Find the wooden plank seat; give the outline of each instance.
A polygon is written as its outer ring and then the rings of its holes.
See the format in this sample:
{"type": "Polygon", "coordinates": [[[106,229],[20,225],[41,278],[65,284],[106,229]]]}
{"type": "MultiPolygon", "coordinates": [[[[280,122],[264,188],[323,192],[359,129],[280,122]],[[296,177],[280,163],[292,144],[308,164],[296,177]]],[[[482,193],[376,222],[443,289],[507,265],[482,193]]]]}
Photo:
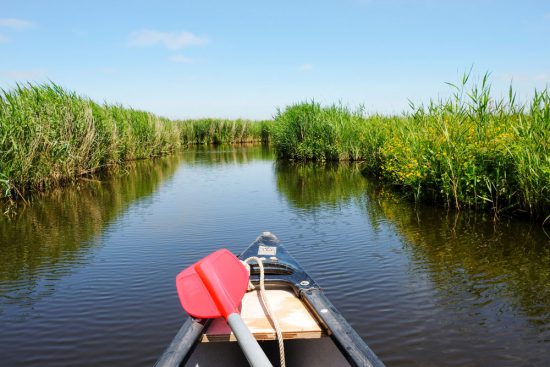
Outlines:
{"type": "MultiPolygon", "coordinates": [[[[306,339],[319,338],[326,335],[315,318],[308,309],[294,294],[291,290],[285,289],[266,289],[266,295],[281,327],[284,339],[306,339]]],[[[260,298],[259,286],[258,289],[250,292],[246,293],[242,301],[242,307],[241,316],[243,320],[257,340],[271,340],[276,339],[276,333],[260,298]]],[[[235,337],[232,333],[229,327],[223,318],[217,318],[212,321],[208,329],[203,336],[202,342],[228,341],[236,341],[235,337]]]]}

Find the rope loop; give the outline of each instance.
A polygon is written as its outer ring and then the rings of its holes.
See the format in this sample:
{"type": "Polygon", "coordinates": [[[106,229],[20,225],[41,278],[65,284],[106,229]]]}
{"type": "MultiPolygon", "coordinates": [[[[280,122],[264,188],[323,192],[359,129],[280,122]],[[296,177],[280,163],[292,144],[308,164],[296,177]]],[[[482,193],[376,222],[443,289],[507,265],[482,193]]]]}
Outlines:
{"type": "MultiPolygon", "coordinates": [[[[254,261],[257,263],[260,269],[260,296],[263,303],[267,311],[268,315],[272,322],[277,336],[279,346],[280,362],[280,367],[286,367],[285,358],[283,338],[280,326],[276,317],[267,298],[265,288],[264,280],[265,276],[264,271],[263,260],[255,256],[252,256],[242,261],[245,266],[248,270],[250,276],[250,267],[249,262],[254,261]]],[[[249,280],[249,284],[248,291],[255,289],[254,285],[249,280]]]]}

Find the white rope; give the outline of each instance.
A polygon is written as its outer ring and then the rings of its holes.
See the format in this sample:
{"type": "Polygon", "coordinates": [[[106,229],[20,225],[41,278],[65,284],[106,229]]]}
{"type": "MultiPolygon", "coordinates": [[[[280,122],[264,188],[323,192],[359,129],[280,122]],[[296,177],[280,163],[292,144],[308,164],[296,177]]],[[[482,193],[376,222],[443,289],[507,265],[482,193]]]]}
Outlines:
{"type": "MultiPolygon", "coordinates": [[[[248,258],[243,261],[250,273],[249,262],[252,261],[256,261],[260,269],[260,296],[262,301],[266,308],[268,315],[271,319],[277,336],[279,346],[280,362],[281,367],[286,367],[285,359],[284,346],[282,332],[275,314],[272,310],[269,302],[266,295],[264,280],[264,272],[263,261],[259,258],[254,256],[248,258]]],[[[249,281],[249,290],[254,290],[254,285],[249,281]]]]}

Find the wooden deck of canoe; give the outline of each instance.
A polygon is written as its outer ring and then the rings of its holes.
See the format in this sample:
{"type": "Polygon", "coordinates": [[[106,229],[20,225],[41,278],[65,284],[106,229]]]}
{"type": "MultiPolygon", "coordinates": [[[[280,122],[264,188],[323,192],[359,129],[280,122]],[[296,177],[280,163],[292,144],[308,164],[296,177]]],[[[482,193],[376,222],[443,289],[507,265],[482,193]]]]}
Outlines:
{"type": "MultiPolygon", "coordinates": [[[[273,289],[266,289],[266,295],[277,318],[284,338],[286,359],[286,366],[350,366],[326,332],[324,327],[320,325],[315,316],[290,288],[277,287],[273,289]]],[[[202,336],[193,354],[185,363],[184,367],[219,366],[246,366],[247,362],[237,344],[235,337],[223,317],[211,321],[207,329],[202,336]]],[[[275,366],[279,366],[279,359],[278,348],[275,331],[262,302],[259,290],[246,293],[242,303],[241,316],[272,362],[275,366]]]]}
{"type": "MultiPolygon", "coordinates": [[[[266,296],[280,325],[284,340],[299,339],[310,339],[319,338],[326,335],[326,334],[310,311],[295,295],[290,289],[266,289],[266,296]]],[[[242,303],[241,317],[252,333],[257,340],[276,340],[276,334],[271,321],[261,300],[259,291],[255,290],[245,294],[242,303]]],[[[237,341],[223,318],[219,318],[212,321],[208,329],[202,338],[201,342],[226,341],[237,341]]]]}

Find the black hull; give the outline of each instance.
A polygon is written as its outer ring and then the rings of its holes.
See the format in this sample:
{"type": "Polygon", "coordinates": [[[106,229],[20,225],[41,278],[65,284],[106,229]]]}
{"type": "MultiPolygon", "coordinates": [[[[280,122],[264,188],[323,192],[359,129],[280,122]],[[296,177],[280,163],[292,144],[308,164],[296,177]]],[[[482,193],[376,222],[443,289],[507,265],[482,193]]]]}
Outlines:
{"type": "MultiPolygon", "coordinates": [[[[257,238],[239,257],[243,260],[252,256],[261,257],[264,264],[266,285],[282,285],[291,287],[295,293],[308,307],[326,329],[328,334],[347,362],[352,366],[362,366],[381,367],[385,366],[328,299],[317,284],[303,269],[299,264],[286,250],[276,237],[267,231],[257,238]]],[[[184,324],[169,346],[157,362],[155,367],[175,367],[185,365],[191,356],[210,320],[197,320],[190,318],[184,324]]],[[[251,268],[251,281],[256,284],[259,280],[259,269],[254,264],[251,268]]]]}

